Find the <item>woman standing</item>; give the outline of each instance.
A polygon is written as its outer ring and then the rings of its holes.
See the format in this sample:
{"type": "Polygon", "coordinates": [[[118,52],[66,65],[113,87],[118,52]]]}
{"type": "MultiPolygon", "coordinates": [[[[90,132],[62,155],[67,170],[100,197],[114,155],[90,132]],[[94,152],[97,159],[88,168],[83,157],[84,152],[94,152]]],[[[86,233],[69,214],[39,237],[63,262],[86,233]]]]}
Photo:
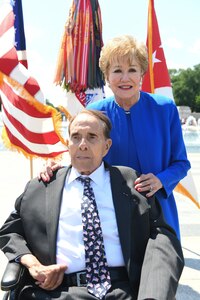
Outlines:
{"type": "Polygon", "coordinates": [[[130,36],[122,36],[111,39],[103,48],[101,52],[100,63],[100,67],[114,95],[111,97],[91,104],[86,108],[104,111],[110,119],[112,123],[112,129],[111,136],[113,144],[105,159],[109,163],[113,165],[122,165],[132,167],[142,174],[135,184],[136,189],[140,192],[146,192],[149,197],[155,194],[159,200],[166,220],[175,230],[180,239],[178,215],[174,197],[173,190],[180,180],[186,176],[187,172],[190,168],[182,135],[182,131],[178,113],[175,103],[172,100],[160,95],[151,94],[140,91],[142,80],[148,66],[148,60],[146,46],[130,36]]]}

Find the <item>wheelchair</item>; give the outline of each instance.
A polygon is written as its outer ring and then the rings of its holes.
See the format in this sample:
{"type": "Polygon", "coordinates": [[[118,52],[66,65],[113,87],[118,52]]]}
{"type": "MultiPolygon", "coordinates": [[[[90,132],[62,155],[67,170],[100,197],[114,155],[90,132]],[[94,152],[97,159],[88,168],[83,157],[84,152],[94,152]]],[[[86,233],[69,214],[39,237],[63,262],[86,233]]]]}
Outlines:
{"type": "MultiPolygon", "coordinates": [[[[2,300],[17,300],[18,298],[18,293],[26,275],[26,268],[20,264],[15,262],[8,262],[5,270],[1,280],[1,290],[5,292],[5,293],[3,296],[2,300]]],[[[176,300],[176,298],[175,298],[171,300],[176,300]]]]}
{"type": "Polygon", "coordinates": [[[25,267],[24,267],[18,263],[14,262],[8,262],[5,270],[1,280],[1,290],[5,292],[3,296],[3,300],[17,300],[17,292],[19,285],[20,287],[20,282],[22,282],[25,275],[25,267]]]}

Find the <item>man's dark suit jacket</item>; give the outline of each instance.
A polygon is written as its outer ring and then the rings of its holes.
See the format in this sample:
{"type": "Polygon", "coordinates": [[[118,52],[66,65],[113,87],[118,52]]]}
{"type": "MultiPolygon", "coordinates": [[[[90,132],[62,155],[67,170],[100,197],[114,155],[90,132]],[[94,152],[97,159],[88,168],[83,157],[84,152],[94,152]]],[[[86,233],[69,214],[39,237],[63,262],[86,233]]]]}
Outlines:
{"type": "MultiPolygon", "coordinates": [[[[180,243],[172,229],[164,221],[160,206],[155,198],[148,199],[136,191],[133,186],[134,181],[138,177],[136,172],[132,169],[127,167],[111,167],[106,164],[106,168],[110,170],[111,186],[120,240],[126,268],[128,272],[130,283],[135,295],[135,299],[139,299],[152,298],[162,300],[170,300],[174,299],[179,279],[184,265],[184,261],[180,243]]],[[[15,205],[16,211],[12,213],[0,230],[0,246],[7,257],[11,261],[24,254],[31,253],[36,256],[43,265],[56,264],[56,244],[59,214],[60,210],[63,189],[66,177],[71,167],[61,169],[56,172],[49,183],[45,183],[35,178],[28,183],[23,194],[17,199],[15,205]]]]}

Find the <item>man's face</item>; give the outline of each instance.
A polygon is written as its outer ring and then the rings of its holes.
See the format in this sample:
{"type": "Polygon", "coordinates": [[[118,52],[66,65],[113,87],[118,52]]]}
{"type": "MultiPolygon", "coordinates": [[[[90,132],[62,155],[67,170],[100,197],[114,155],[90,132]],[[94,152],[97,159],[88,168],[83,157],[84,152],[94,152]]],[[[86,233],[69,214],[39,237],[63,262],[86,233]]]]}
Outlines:
{"type": "Polygon", "coordinates": [[[76,168],[79,173],[87,175],[91,174],[91,173],[101,165],[102,159],[107,153],[112,143],[110,139],[106,139],[103,132],[103,126],[102,121],[95,117],[91,115],[87,114],[79,114],[74,120],[71,124],[69,138],[69,152],[71,159],[72,166],[76,168]]]}

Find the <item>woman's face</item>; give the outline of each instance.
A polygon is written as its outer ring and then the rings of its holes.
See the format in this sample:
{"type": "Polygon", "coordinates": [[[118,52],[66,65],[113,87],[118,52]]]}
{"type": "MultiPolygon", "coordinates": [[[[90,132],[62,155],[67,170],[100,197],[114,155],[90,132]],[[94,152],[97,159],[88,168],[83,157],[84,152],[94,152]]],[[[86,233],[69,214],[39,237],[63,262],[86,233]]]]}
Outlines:
{"type": "Polygon", "coordinates": [[[131,63],[129,63],[129,60],[124,58],[120,58],[122,59],[113,59],[113,61],[110,67],[109,73],[108,76],[108,82],[111,89],[114,94],[116,101],[120,102],[130,100],[135,101],[133,100],[137,101],[139,96],[140,86],[142,77],[142,73],[141,68],[137,61],[133,58],[131,63]]]}

